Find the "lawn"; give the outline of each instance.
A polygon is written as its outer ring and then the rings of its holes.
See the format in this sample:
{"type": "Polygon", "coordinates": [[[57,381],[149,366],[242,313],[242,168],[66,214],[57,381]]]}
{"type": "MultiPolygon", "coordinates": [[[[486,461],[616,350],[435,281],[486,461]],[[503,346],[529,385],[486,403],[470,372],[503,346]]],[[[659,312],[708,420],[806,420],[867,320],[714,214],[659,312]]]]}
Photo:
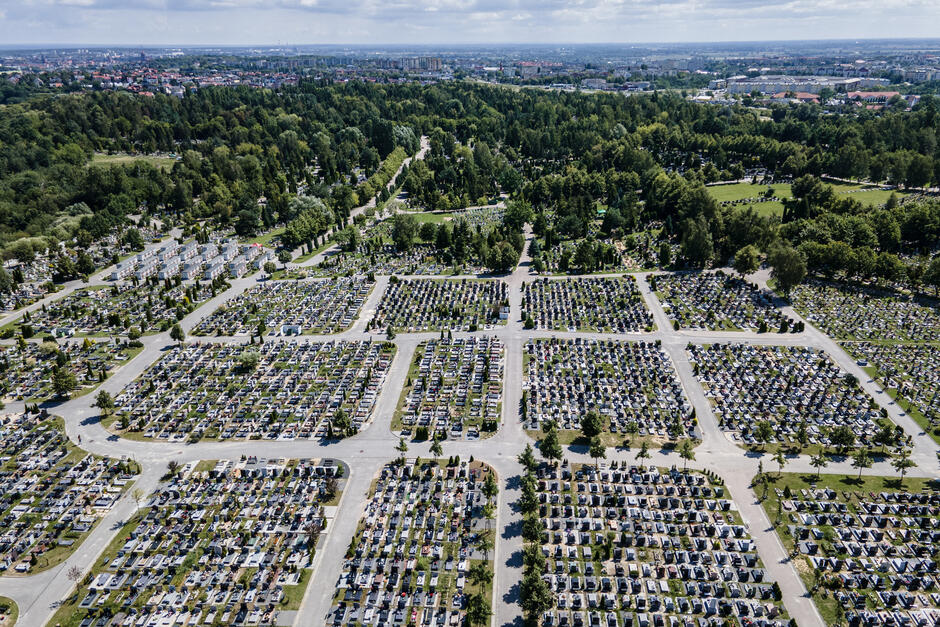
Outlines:
{"type": "MultiPolygon", "coordinates": [[[[839,198],[851,198],[865,205],[882,206],[894,192],[900,198],[906,195],[905,191],[883,190],[876,186],[867,186],[843,183],[828,183],[839,198]]],[[[736,183],[725,185],[716,185],[707,187],[709,194],[719,202],[736,201],[758,198],[764,194],[768,186],[748,183],[736,183]]],[[[740,204],[739,208],[753,207],[759,215],[782,215],[783,209],[783,203],[776,201],[758,203],[740,204]]],[[[777,198],[786,199],[792,198],[792,192],[790,183],[778,183],[769,186],[774,189],[774,194],[777,198]]]]}
{"type": "Polygon", "coordinates": [[[144,161],[155,167],[169,170],[177,160],[175,157],[151,155],[112,154],[96,153],[92,156],[91,165],[126,165],[131,164],[137,161],[144,161]]]}
{"type": "Polygon", "coordinates": [[[274,239],[282,235],[285,231],[287,227],[278,227],[260,235],[240,238],[240,242],[245,244],[256,243],[266,247],[271,247],[271,244],[274,239]]]}
{"type": "Polygon", "coordinates": [[[430,223],[439,224],[453,219],[454,214],[450,212],[442,212],[438,213],[426,212],[420,212],[418,213],[409,213],[406,215],[412,215],[420,223],[430,223]]]}
{"type": "Polygon", "coordinates": [[[0,597],[0,627],[11,627],[16,623],[18,616],[18,606],[13,600],[6,597],[0,597]]]}
{"type": "MultiPolygon", "coordinates": [[[[735,184],[707,186],[707,189],[712,197],[719,202],[740,200],[761,197],[766,191],[768,185],[756,185],[749,183],[733,183],[735,184]]],[[[780,183],[771,185],[777,198],[792,198],[791,185],[787,183],[780,183]]]]}

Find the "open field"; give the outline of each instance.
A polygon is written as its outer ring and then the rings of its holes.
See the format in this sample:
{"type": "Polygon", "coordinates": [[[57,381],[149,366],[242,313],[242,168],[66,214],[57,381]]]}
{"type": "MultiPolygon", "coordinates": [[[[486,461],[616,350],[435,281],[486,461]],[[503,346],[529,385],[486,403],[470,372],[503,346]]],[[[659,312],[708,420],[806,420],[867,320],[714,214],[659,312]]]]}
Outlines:
{"type": "Polygon", "coordinates": [[[175,157],[151,155],[111,154],[95,153],[92,158],[91,165],[127,165],[139,161],[144,161],[156,167],[166,170],[170,170],[177,159],[175,157]]]}

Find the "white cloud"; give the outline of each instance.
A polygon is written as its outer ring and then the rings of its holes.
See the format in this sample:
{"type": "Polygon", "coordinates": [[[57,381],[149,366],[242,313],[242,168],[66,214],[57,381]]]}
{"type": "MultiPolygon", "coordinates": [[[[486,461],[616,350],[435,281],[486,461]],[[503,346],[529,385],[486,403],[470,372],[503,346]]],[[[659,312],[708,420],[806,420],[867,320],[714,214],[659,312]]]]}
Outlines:
{"type": "Polygon", "coordinates": [[[885,37],[933,37],[940,19],[940,4],[933,0],[392,0],[54,0],[20,0],[5,6],[0,26],[0,42],[17,43],[178,44],[355,43],[640,42],[690,40],[707,41],[885,37]]]}

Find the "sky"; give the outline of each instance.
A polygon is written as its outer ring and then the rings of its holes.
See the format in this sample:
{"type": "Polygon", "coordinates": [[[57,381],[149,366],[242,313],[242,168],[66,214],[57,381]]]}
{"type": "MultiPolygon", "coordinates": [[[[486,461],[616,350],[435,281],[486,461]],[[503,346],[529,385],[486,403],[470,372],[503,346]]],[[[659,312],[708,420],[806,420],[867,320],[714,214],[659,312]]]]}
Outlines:
{"type": "Polygon", "coordinates": [[[542,43],[626,43],[932,37],[940,36],[940,0],[421,0],[0,0],[0,42],[7,44],[220,45],[542,43]]]}

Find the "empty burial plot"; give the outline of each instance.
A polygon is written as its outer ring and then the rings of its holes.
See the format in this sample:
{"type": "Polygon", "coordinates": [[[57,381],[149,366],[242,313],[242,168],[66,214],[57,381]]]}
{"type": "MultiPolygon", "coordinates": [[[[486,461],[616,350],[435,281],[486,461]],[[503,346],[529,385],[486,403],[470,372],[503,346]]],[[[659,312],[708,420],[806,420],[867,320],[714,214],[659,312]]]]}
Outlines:
{"type": "Polygon", "coordinates": [[[795,558],[795,565],[826,623],[868,626],[904,625],[929,627],[940,624],[940,579],[936,561],[940,545],[940,496],[936,482],[914,478],[903,479],[866,476],[860,481],[854,476],[785,473],[772,479],[766,498],[762,502],[785,547],[795,558]]]}
{"type": "Polygon", "coordinates": [[[293,439],[327,436],[330,428],[353,432],[369,419],[395,350],[391,343],[329,341],[321,343],[268,342],[257,347],[227,344],[192,344],[174,348],[116,397],[117,410],[111,427],[126,436],[193,441],[203,438],[293,439]]]}
{"type": "MultiPolygon", "coordinates": [[[[375,479],[356,532],[346,555],[326,625],[404,625],[465,625],[469,608],[491,607],[492,588],[494,524],[488,517],[498,491],[495,474],[490,467],[479,462],[462,462],[458,460],[451,464],[433,460],[410,460],[386,465],[375,479]],[[482,568],[491,575],[482,583],[473,574],[482,568]]],[[[473,623],[485,624],[476,613],[473,623]]]]}
{"type": "Polygon", "coordinates": [[[767,627],[784,627],[789,621],[779,599],[779,590],[769,578],[752,539],[724,488],[698,473],[653,468],[643,469],[625,463],[595,466],[563,463],[560,467],[541,466],[533,478],[537,494],[536,540],[531,530],[523,530],[528,550],[538,550],[544,565],[542,577],[551,592],[551,606],[542,617],[542,625],[631,627],[711,625],[763,625],[767,627]]]}
{"type": "Polygon", "coordinates": [[[413,332],[442,330],[469,331],[489,329],[507,321],[509,308],[507,288],[504,282],[497,280],[463,279],[450,280],[418,279],[391,281],[378,307],[374,318],[370,323],[371,328],[383,330],[389,328],[399,331],[413,332]]]}
{"type": "Polygon", "coordinates": [[[524,347],[524,383],[527,389],[525,421],[527,429],[536,430],[546,421],[554,421],[561,430],[577,430],[581,428],[581,418],[589,411],[598,411],[612,434],[652,436],[659,439],[691,437],[694,432],[694,415],[671,361],[660,345],[652,342],[630,342],[607,340],[559,339],[530,340],[524,347]]]}
{"type": "Polygon", "coordinates": [[[934,342],[940,341],[940,304],[935,300],[909,296],[904,294],[872,287],[816,281],[809,281],[792,289],[790,296],[794,306],[804,318],[836,339],[853,340],[927,341],[934,342]]]}
{"type": "Polygon", "coordinates": [[[338,463],[328,460],[248,459],[190,464],[171,472],[154,493],[140,502],[141,506],[94,565],[90,575],[80,584],[76,595],[67,598],[50,623],[70,627],[89,625],[277,625],[279,612],[297,610],[311,578],[312,561],[321,536],[330,532],[331,515],[323,508],[337,498],[341,482],[337,480],[338,463]]]}
{"type": "Polygon", "coordinates": [[[343,278],[331,280],[313,281],[270,281],[251,288],[229,300],[196,327],[193,335],[285,335],[337,333],[350,327],[357,317],[366,299],[374,286],[374,282],[361,278],[343,278]]]}
{"type": "Polygon", "coordinates": [[[779,331],[785,319],[789,328],[790,320],[774,306],[772,297],[764,293],[756,286],[740,278],[719,272],[706,272],[680,273],[654,275],[649,278],[650,285],[660,300],[667,315],[678,327],[685,328],[724,331],[729,330],[760,330],[779,331]]]}
{"type": "Polygon", "coordinates": [[[651,331],[655,325],[632,276],[620,277],[547,279],[538,279],[524,285],[522,310],[527,327],[564,331],[596,331],[616,333],[651,331]]]}
{"type": "Polygon", "coordinates": [[[46,418],[32,414],[8,414],[0,416],[0,455],[4,464],[0,479],[0,552],[5,570],[18,574],[33,573],[59,564],[80,545],[102,517],[107,513],[136,478],[137,466],[131,462],[92,455],[72,444],[65,435],[62,418],[46,418]]]}
{"type": "Polygon", "coordinates": [[[481,435],[495,433],[501,415],[504,360],[504,349],[502,339],[485,336],[466,338],[431,340],[418,345],[392,426],[393,430],[401,430],[403,436],[425,438],[436,434],[442,438],[462,439],[478,439],[481,435]]]}
{"type": "Polygon", "coordinates": [[[691,345],[687,348],[696,376],[705,388],[721,427],[740,443],[748,445],[769,443],[792,446],[810,444],[825,447],[844,447],[835,436],[839,428],[848,428],[856,445],[871,445],[880,424],[881,416],[873,400],[864,392],[855,379],[843,371],[821,350],[804,347],[733,345],[691,345]],[[769,424],[771,431],[760,428],[761,423],[769,424]]]}

